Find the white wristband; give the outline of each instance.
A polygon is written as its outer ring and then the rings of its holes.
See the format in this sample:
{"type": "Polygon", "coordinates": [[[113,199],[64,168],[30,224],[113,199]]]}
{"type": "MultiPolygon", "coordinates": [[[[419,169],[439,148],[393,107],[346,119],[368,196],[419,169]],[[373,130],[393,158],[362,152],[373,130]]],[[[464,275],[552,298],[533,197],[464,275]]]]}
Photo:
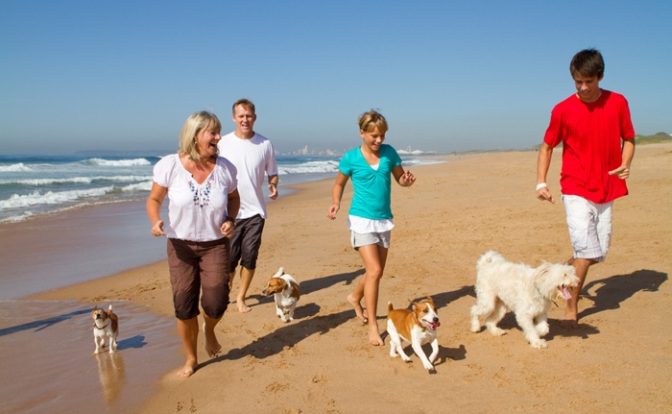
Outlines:
{"type": "Polygon", "coordinates": [[[545,183],[538,183],[536,186],[535,190],[538,191],[544,188],[547,188],[547,184],[545,183]]]}

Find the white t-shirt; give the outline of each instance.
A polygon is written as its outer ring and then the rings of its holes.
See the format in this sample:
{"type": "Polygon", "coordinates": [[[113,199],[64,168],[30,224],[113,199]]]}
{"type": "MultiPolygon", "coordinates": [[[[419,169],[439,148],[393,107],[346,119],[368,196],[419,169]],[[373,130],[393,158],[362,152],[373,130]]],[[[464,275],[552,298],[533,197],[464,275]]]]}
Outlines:
{"type": "Polygon", "coordinates": [[[237,218],[241,219],[251,217],[259,214],[262,218],[266,218],[266,205],[264,197],[264,182],[265,174],[272,176],[278,174],[274,151],[271,143],[268,139],[257,133],[250,139],[238,138],[233,131],[222,137],[218,145],[220,155],[230,161],[237,169],[238,190],[241,202],[237,218]]]}
{"type": "Polygon", "coordinates": [[[157,184],[168,189],[169,207],[169,224],[165,227],[166,237],[192,241],[208,241],[217,240],[223,237],[220,228],[227,216],[228,194],[235,190],[237,186],[235,167],[228,161],[222,157],[218,157],[214,169],[203,183],[198,184],[184,167],[177,153],[162,158],[153,168],[153,181],[157,184]]]}

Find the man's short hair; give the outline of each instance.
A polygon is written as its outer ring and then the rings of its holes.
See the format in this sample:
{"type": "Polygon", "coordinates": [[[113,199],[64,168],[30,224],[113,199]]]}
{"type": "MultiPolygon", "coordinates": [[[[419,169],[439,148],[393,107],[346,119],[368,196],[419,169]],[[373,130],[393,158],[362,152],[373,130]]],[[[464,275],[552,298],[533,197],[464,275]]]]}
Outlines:
{"type": "Polygon", "coordinates": [[[237,100],[232,106],[232,112],[235,116],[235,113],[236,107],[240,105],[246,107],[251,110],[255,115],[256,113],[256,109],[254,104],[251,100],[244,98],[237,100]]]}
{"type": "Polygon", "coordinates": [[[574,55],[570,64],[570,72],[573,78],[577,74],[588,77],[596,76],[600,79],[603,78],[605,65],[601,53],[595,49],[585,49],[574,55]]]}

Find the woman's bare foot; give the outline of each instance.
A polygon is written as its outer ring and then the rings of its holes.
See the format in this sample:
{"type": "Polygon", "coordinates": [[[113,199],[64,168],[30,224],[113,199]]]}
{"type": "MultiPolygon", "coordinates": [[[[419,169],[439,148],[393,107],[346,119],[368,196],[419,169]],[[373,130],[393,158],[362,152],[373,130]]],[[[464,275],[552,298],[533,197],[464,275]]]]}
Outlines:
{"type": "Polygon", "coordinates": [[[195,359],[187,359],[184,366],[183,367],[180,371],[178,371],[177,375],[182,378],[187,378],[191,376],[195,371],[196,370],[197,362],[195,359]]]}
{"type": "Polygon", "coordinates": [[[370,327],[369,330],[369,343],[374,346],[383,346],[384,342],[381,337],[378,331],[377,327],[370,327]]]}
{"type": "Polygon", "coordinates": [[[364,314],[364,310],[362,306],[360,301],[357,301],[351,294],[347,296],[347,300],[353,307],[355,311],[357,318],[359,318],[362,323],[362,324],[366,324],[368,321],[367,317],[364,314]]]}
{"type": "Polygon", "coordinates": [[[214,330],[208,332],[208,331],[204,322],[203,327],[205,339],[205,348],[206,352],[209,357],[216,357],[220,353],[222,348],[215,335],[214,330]]]}

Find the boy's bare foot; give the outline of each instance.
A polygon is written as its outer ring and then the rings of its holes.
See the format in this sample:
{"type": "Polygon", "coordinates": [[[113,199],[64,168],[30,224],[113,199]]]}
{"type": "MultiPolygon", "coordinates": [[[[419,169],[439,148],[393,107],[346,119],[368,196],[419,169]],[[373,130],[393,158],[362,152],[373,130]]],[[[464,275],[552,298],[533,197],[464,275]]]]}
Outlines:
{"type": "Polygon", "coordinates": [[[578,326],[578,321],[575,319],[564,319],[559,321],[560,327],[564,329],[577,329],[579,325],[578,326]]]}
{"type": "Polygon", "coordinates": [[[370,328],[369,333],[369,343],[374,346],[383,346],[384,342],[378,332],[377,328],[370,328]]]}
{"type": "Polygon", "coordinates": [[[347,300],[353,307],[355,311],[357,318],[359,318],[362,323],[362,324],[366,324],[368,321],[367,317],[364,315],[364,311],[360,301],[357,301],[351,294],[347,296],[347,300]]]}
{"type": "Polygon", "coordinates": [[[183,367],[180,371],[178,371],[177,375],[182,378],[187,378],[191,376],[195,371],[196,369],[197,361],[194,359],[188,359],[183,367]]]}
{"type": "Polygon", "coordinates": [[[209,357],[216,357],[220,353],[222,348],[215,335],[214,330],[210,332],[206,329],[206,326],[204,322],[203,327],[205,339],[205,348],[206,352],[209,357]]]}

